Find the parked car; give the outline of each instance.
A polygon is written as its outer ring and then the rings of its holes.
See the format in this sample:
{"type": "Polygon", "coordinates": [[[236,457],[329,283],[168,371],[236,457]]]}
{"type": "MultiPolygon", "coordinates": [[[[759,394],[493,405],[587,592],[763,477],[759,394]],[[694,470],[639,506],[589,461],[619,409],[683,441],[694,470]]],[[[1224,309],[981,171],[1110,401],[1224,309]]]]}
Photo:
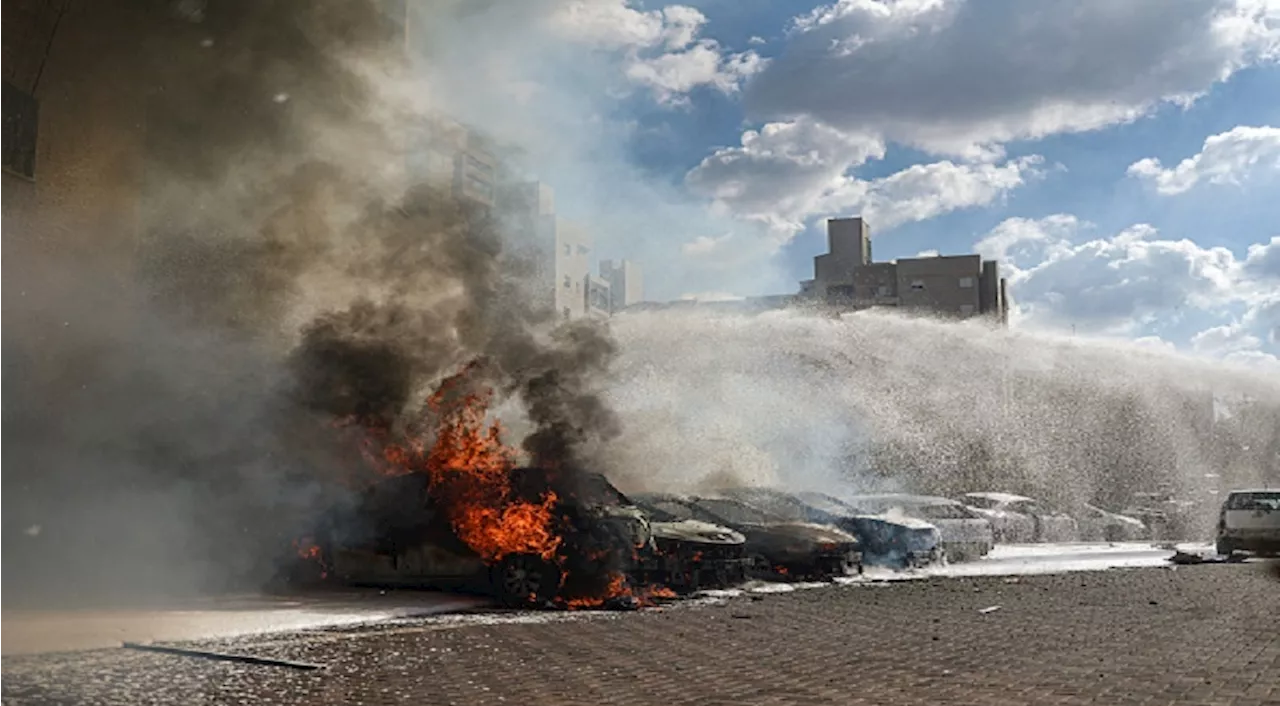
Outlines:
{"type": "Polygon", "coordinates": [[[563,566],[582,568],[585,575],[594,571],[593,561],[629,573],[643,571],[643,560],[652,555],[653,539],[647,517],[603,477],[596,474],[576,478],[572,490],[558,486],[554,472],[531,468],[512,471],[512,492],[518,497],[534,500],[548,488],[557,488],[556,529],[564,539],[558,557],[571,557],[568,562],[535,554],[513,553],[491,562],[476,553],[457,536],[443,507],[431,494],[428,480],[423,474],[408,474],[382,480],[364,492],[353,505],[332,508],[315,533],[320,560],[334,579],[354,585],[464,589],[489,594],[508,606],[541,606],[555,599],[575,571],[565,572],[563,566]]]}
{"type": "Polygon", "coordinates": [[[901,515],[925,521],[938,528],[942,548],[949,561],[962,561],[981,557],[989,553],[994,546],[995,538],[991,521],[957,501],[941,497],[903,494],[883,494],[854,496],[845,499],[847,503],[860,511],[893,516],[901,515]]]}
{"type": "Polygon", "coordinates": [[[1136,518],[1104,510],[1092,504],[1084,504],[1077,519],[1081,540],[1114,542],[1125,541],[1137,541],[1151,538],[1150,532],[1145,523],[1136,518]]]}
{"type": "Polygon", "coordinates": [[[879,513],[859,511],[832,497],[814,493],[792,494],[778,489],[758,487],[722,489],[721,493],[789,519],[838,527],[854,535],[860,543],[864,563],[895,568],[917,568],[941,561],[943,557],[938,529],[928,522],[904,516],[889,517],[879,513]]]}
{"type": "Polygon", "coordinates": [[[1203,537],[1197,529],[1197,514],[1194,502],[1177,498],[1172,490],[1166,488],[1158,490],[1135,493],[1131,503],[1123,510],[1123,514],[1140,520],[1148,527],[1150,539],[1174,541],[1187,540],[1197,536],[1203,537]]]}
{"type": "Polygon", "coordinates": [[[1246,552],[1267,555],[1280,555],[1280,490],[1237,490],[1229,493],[1220,511],[1217,529],[1216,549],[1219,554],[1228,555],[1239,552],[1246,552]]]}
{"type": "Polygon", "coordinates": [[[746,539],[743,534],[727,527],[693,518],[683,507],[664,502],[649,502],[641,495],[635,502],[649,517],[651,533],[654,539],[656,553],[648,582],[663,584],[678,592],[691,592],[708,588],[720,588],[745,581],[753,562],[746,552],[746,539]]]}
{"type": "Polygon", "coordinates": [[[1074,541],[1078,536],[1078,527],[1075,519],[1060,511],[1029,497],[999,492],[975,492],[965,494],[957,500],[991,521],[996,542],[1049,542],[1074,541]]]}
{"type": "Polygon", "coordinates": [[[721,497],[714,498],[653,493],[636,496],[645,506],[660,509],[671,517],[696,520],[728,527],[744,535],[746,552],[753,562],[752,571],[757,574],[798,578],[828,578],[862,572],[862,558],[858,541],[854,536],[837,528],[792,520],[770,513],[733,498],[721,497]]]}

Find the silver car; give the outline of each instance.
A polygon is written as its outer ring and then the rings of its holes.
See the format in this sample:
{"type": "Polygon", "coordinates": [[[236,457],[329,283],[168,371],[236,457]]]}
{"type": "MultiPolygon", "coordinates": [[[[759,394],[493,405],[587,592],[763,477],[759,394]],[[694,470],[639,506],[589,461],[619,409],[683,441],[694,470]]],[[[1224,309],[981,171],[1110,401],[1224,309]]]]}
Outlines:
{"type": "Polygon", "coordinates": [[[957,500],[992,522],[996,542],[1052,542],[1075,541],[1078,537],[1078,526],[1076,520],[1065,513],[1029,497],[1000,492],[975,492],[965,494],[957,500]]]}
{"type": "Polygon", "coordinates": [[[926,521],[938,528],[941,535],[941,545],[948,561],[961,561],[978,558],[990,552],[994,546],[995,538],[992,523],[980,514],[957,501],[941,497],[905,494],[856,495],[846,499],[848,503],[862,511],[878,514],[899,513],[905,516],[926,521]]]}
{"type": "Polygon", "coordinates": [[[1134,517],[1108,511],[1091,504],[1084,504],[1077,518],[1081,540],[1114,542],[1125,541],[1138,541],[1152,538],[1150,532],[1145,523],[1134,517]]]}

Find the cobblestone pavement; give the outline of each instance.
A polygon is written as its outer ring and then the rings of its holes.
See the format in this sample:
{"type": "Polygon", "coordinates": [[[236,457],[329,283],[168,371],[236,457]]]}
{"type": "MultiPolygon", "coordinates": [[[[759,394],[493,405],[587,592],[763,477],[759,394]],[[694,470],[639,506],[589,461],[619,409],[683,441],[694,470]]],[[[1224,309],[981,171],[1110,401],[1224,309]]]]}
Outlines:
{"type": "Polygon", "coordinates": [[[687,603],[639,613],[435,618],[393,624],[204,643],[200,647],[323,663],[328,668],[314,672],[217,662],[119,649],[3,660],[3,703],[18,706],[53,703],[132,704],[527,704],[534,705],[642,704],[726,706],[742,704],[1078,704],[1280,704],[1280,581],[1260,562],[1236,565],[1209,565],[1011,578],[964,578],[843,586],[732,598],[716,603],[687,603]]]}

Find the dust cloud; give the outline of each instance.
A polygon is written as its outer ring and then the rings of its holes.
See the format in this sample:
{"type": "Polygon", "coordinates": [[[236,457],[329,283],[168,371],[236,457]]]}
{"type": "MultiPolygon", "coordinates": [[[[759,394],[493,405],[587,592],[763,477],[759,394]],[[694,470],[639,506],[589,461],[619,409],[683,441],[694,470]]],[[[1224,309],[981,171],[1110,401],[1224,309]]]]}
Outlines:
{"type": "Polygon", "coordinates": [[[625,314],[613,320],[621,352],[607,399],[621,418],[623,433],[610,447],[608,463],[624,488],[702,490],[732,484],[773,485],[838,493],[905,491],[947,495],[986,489],[1023,493],[1071,508],[1085,501],[1120,509],[1137,492],[1169,491],[1198,500],[1218,485],[1252,485],[1274,471],[1280,447],[1280,380],[1264,379],[1255,371],[1112,342],[1001,330],[977,323],[962,324],[868,312],[833,317],[795,310],[750,315],[689,309],[625,314]]]}
{"type": "MultiPolygon", "coordinates": [[[[573,466],[583,441],[617,432],[591,381],[615,353],[607,330],[588,321],[558,328],[552,309],[530,293],[543,273],[529,255],[538,251],[501,210],[487,209],[455,196],[451,178],[414,177],[406,168],[406,147],[435,139],[442,105],[404,73],[398,21],[378,3],[337,1],[307,3],[244,0],[231,2],[93,5],[92,12],[140,11],[134,37],[114,43],[139,47],[137,72],[116,79],[147,84],[142,173],[136,194],[141,234],[123,245],[96,240],[93,232],[55,234],[78,242],[76,248],[11,251],[6,244],[6,290],[4,339],[5,585],[6,605],[148,603],[175,596],[261,588],[293,557],[291,546],[331,504],[346,500],[365,466],[356,443],[333,427],[338,419],[392,431],[421,413],[425,396],[439,380],[478,358],[533,460],[573,466]]],[[[49,236],[39,218],[17,225],[6,218],[6,243],[15,228],[32,241],[49,236]]],[[[62,52],[89,51],[69,42],[62,52]]]]}

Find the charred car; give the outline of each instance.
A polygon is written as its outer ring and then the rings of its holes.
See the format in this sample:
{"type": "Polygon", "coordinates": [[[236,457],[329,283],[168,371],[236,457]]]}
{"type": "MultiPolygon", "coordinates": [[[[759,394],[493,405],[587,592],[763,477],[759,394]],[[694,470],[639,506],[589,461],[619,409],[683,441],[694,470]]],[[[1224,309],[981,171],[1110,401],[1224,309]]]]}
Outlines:
{"type": "Polygon", "coordinates": [[[678,592],[686,593],[708,588],[721,588],[747,580],[752,563],[746,552],[746,540],[743,534],[730,528],[694,518],[684,506],[664,500],[652,500],[647,496],[637,496],[636,503],[648,516],[654,547],[653,556],[643,561],[649,583],[660,583],[678,592]]]}
{"type": "Polygon", "coordinates": [[[736,499],[725,497],[701,497],[666,494],[645,494],[638,497],[644,505],[660,508],[673,517],[710,523],[730,528],[745,536],[745,547],[753,572],[758,575],[824,579],[862,572],[862,556],[857,538],[837,528],[788,519],[765,511],[736,499]]]}
{"type": "MultiPolygon", "coordinates": [[[[900,515],[925,521],[938,528],[942,549],[948,561],[961,561],[978,558],[986,555],[993,549],[995,540],[991,522],[966,506],[956,501],[941,497],[901,494],[882,494],[853,496],[843,500],[829,499],[851,506],[861,512],[894,517],[900,515]]],[[[813,498],[815,503],[820,502],[820,498],[813,498]]],[[[809,499],[809,494],[804,494],[805,499],[809,499]]]]}
{"type": "Polygon", "coordinates": [[[928,522],[903,515],[894,516],[862,511],[827,495],[816,493],[796,495],[772,488],[746,487],[721,490],[724,494],[786,518],[836,527],[852,534],[858,539],[864,563],[895,568],[919,568],[943,560],[939,530],[928,522]]]}
{"type": "Polygon", "coordinates": [[[423,474],[409,474],[385,479],[368,489],[353,503],[330,510],[315,535],[320,561],[332,578],[352,585],[451,589],[485,593],[512,607],[547,606],[576,580],[595,580],[613,570],[631,573],[640,570],[641,557],[652,549],[653,541],[646,516],[600,475],[580,474],[569,489],[554,473],[541,469],[517,469],[511,474],[513,496],[534,501],[548,490],[556,491],[556,531],[562,540],[554,556],[530,553],[509,553],[492,562],[478,554],[459,538],[440,498],[433,497],[428,479],[423,474]]]}

